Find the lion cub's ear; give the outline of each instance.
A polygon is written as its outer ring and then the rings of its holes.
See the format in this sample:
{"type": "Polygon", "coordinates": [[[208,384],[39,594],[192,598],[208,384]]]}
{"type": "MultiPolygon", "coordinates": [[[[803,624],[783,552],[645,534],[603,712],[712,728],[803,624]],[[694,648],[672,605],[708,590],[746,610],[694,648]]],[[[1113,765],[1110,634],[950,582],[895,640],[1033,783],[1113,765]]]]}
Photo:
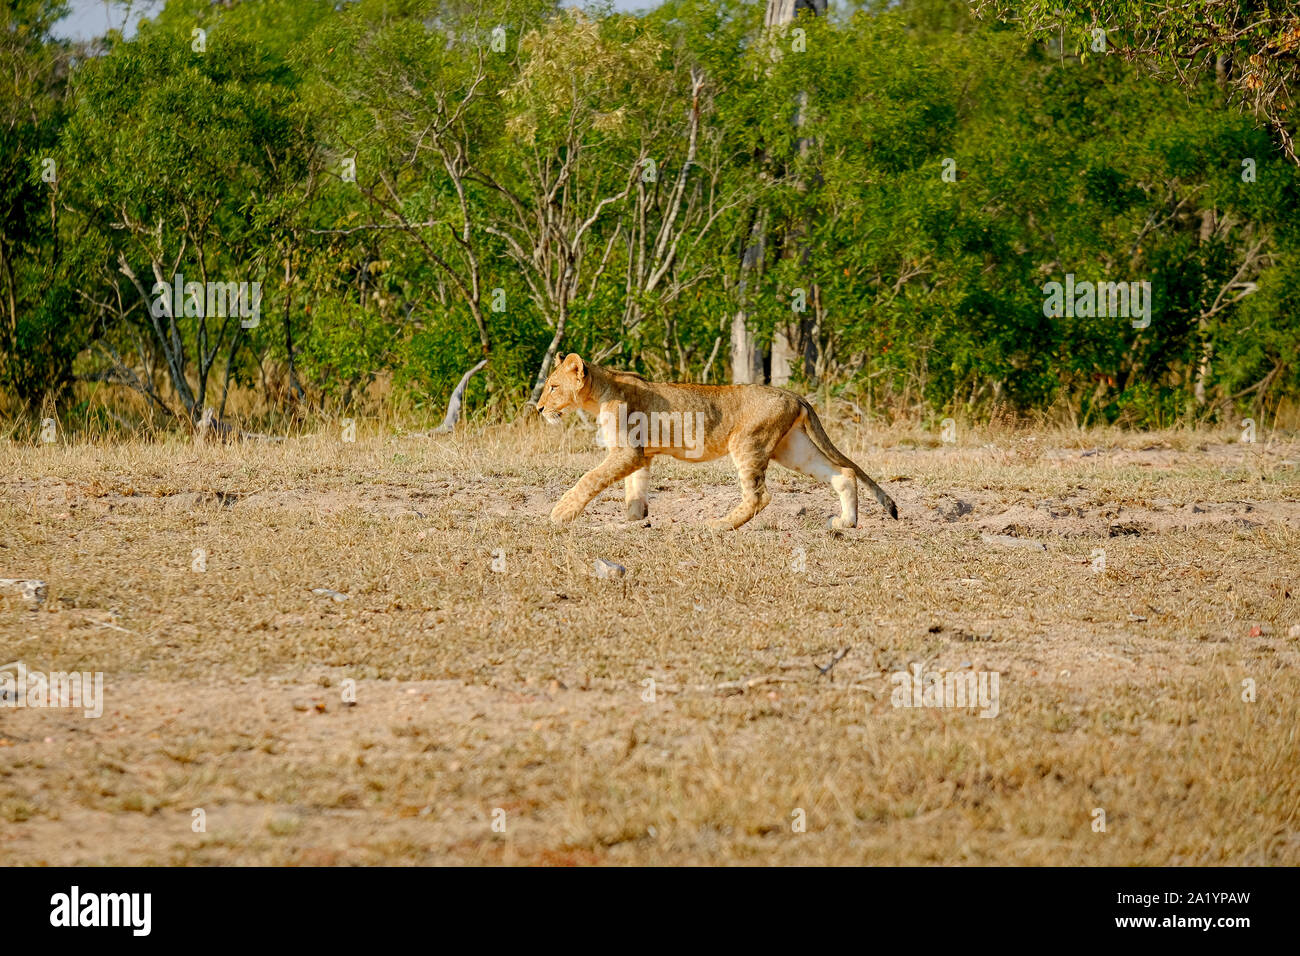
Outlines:
{"type": "Polygon", "coordinates": [[[585,378],[586,371],[585,364],[581,358],[577,353],[571,353],[564,361],[567,366],[571,369],[579,381],[585,378]]]}

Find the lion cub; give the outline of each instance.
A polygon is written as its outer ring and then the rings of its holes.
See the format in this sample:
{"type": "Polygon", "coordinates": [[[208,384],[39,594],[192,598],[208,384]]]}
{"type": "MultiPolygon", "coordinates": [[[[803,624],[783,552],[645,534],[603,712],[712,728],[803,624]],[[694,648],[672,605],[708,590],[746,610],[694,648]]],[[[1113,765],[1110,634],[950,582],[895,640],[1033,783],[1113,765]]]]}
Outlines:
{"type": "Polygon", "coordinates": [[[771,502],[764,479],[770,461],[830,483],[839,496],[842,514],[831,522],[835,528],[851,528],[857,525],[857,480],[862,479],[891,518],[898,518],[895,503],[865,472],[832,445],[810,403],[785,389],[756,385],[716,386],[652,383],[638,375],[585,363],[576,353],[557,359],[536,407],[549,424],[559,424],[563,411],[576,408],[598,416],[601,444],[608,448],[608,456],[559,499],[551,513],[551,521],[563,525],[572,522],[594,498],[615,482],[624,479],[628,519],[637,520],[646,517],[650,459],[659,454],[687,461],[708,461],[730,454],[739,474],[743,500],[725,517],[707,522],[715,530],[733,530],[745,524],[771,502]]]}

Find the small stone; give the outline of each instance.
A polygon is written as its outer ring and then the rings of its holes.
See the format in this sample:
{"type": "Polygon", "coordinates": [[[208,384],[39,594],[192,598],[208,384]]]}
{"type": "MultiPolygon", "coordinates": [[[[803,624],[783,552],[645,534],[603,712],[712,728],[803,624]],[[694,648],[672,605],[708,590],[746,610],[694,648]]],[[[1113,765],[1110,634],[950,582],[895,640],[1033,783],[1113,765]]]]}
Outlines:
{"type": "Polygon", "coordinates": [[[32,579],[0,579],[0,589],[16,591],[22,598],[34,607],[39,607],[47,598],[47,585],[45,581],[32,579]]]}
{"type": "Polygon", "coordinates": [[[626,568],[614,562],[603,559],[597,559],[594,563],[595,571],[598,578],[605,579],[613,579],[622,578],[626,573],[626,568]]]}

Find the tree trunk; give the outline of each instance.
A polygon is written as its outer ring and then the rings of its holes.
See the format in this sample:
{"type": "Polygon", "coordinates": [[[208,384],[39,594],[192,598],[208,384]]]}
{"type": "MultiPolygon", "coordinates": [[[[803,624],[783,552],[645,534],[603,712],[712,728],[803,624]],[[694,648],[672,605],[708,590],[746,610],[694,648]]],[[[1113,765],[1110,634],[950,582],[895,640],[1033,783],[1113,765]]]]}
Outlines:
{"type": "MultiPolygon", "coordinates": [[[[788,385],[803,352],[806,374],[815,375],[815,365],[816,320],[796,313],[776,325],[770,355],[770,382],[775,385],[788,385]]],[[[748,329],[748,316],[742,301],[742,308],[736,315],[732,330],[733,383],[764,382],[762,353],[746,362],[745,358],[754,350],[752,330],[748,329]]],[[[765,31],[770,42],[774,42],[785,27],[793,23],[800,0],[768,0],[765,16],[765,31]]],[[[757,261],[761,261],[766,242],[766,215],[759,217],[755,227],[760,229],[757,235],[752,233],[742,266],[742,288],[748,285],[746,272],[753,252],[757,251],[757,261]]],[[[805,264],[809,255],[806,243],[807,223],[803,223],[794,231],[798,238],[794,244],[782,251],[783,255],[798,255],[805,264]]],[[[796,128],[803,126],[806,95],[801,93],[797,101],[794,122],[796,128]]],[[[820,16],[826,9],[826,0],[802,0],[802,5],[820,16]]],[[[803,291],[805,303],[811,304],[818,290],[807,288],[803,291]]],[[[800,139],[799,152],[806,153],[808,145],[806,140],[800,139]]]]}
{"type": "Polygon", "coordinates": [[[748,320],[747,298],[750,285],[757,280],[764,253],[767,223],[766,211],[756,212],[750,231],[750,237],[742,259],[739,292],[740,305],[731,327],[731,359],[733,384],[762,384],[765,380],[764,376],[762,351],[758,346],[748,320]]]}
{"type": "MultiPolygon", "coordinates": [[[[1199,356],[1196,367],[1193,393],[1195,403],[1198,408],[1204,406],[1206,401],[1206,386],[1211,374],[1212,346],[1209,336],[1209,321],[1203,313],[1198,319],[1199,356]]],[[[1199,241],[1203,246],[1213,238],[1217,223],[1216,211],[1212,208],[1202,210],[1199,234],[1199,241]]]]}
{"type": "Polygon", "coordinates": [[[539,368],[527,405],[535,409],[552,367],[559,345],[563,338],[567,318],[567,314],[562,312],[557,319],[553,336],[539,368]]]}

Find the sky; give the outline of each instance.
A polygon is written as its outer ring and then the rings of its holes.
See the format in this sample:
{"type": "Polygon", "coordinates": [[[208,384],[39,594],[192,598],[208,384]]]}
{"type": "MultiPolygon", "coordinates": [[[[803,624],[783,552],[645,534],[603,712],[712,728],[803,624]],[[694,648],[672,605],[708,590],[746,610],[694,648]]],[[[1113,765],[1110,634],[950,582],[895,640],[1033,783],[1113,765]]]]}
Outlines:
{"type": "MultiPolygon", "coordinates": [[[[103,34],[110,28],[125,28],[126,35],[130,36],[134,31],[136,23],[143,17],[154,15],[163,5],[162,0],[133,0],[129,16],[124,10],[125,3],[107,3],[102,0],[70,0],[71,11],[54,32],[61,38],[76,40],[90,39],[103,34]]],[[[629,11],[655,6],[655,0],[613,0],[614,9],[629,11]]]]}
{"type": "Polygon", "coordinates": [[[150,2],[136,3],[129,19],[118,4],[107,4],[101,0],[70,0],[70,12],[54,30],[55,35],[65,39],[86,40],[103,34],[107,29],[127,27],[128,35],[134,32],[135,25],[142,16],[155,12],[161,7],[161,3],[150,2]]]}

